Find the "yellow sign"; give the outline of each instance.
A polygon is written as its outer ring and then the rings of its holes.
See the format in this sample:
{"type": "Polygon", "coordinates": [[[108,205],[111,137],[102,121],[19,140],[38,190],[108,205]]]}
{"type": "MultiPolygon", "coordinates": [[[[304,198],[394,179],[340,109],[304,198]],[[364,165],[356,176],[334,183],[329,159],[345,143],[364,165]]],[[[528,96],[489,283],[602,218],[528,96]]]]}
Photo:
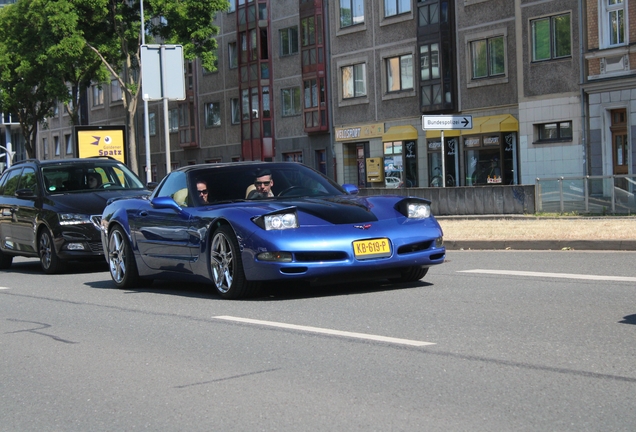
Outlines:
{"type": "Polygon", "coordinates": [[[366,158],[367,182],[380,182],[384,181],[384,158],[366,158]]]}
{"type": "Polygon", "coordinates": [[[78,157],[85,158],[99,156],[109,156],[126,164],[125,126],[109,126],[105,127],[77,126],[75,131],[78,154],[78,157]]]}
{"type": "Polygon", "coordinates": [[[384,134],[384,123],[378,123],[374,124],[370,124],[340,128],[335,128],[335,137],[336,141],[349,141],[362,140],[371,138],[380,137],[384,134]]]}

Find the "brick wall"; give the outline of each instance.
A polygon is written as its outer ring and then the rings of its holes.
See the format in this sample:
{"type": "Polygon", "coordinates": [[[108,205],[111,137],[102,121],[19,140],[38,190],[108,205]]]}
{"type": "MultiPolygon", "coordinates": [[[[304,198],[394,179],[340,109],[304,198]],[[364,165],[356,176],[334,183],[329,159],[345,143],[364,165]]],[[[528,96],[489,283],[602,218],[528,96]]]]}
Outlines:
{"type": "Polygon", "coordinates": [[[587,4],[587,28],[588,50],[593,50],[599,48],[598,19],[598,2],[589,1],[587,4]]]}

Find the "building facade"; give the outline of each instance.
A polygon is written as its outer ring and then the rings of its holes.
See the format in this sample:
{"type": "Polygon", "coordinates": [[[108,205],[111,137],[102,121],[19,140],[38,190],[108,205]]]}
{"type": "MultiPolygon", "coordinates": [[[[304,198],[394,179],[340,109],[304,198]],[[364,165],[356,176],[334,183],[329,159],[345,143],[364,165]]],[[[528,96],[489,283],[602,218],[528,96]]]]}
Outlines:
{"type": "MultiPolygon", "coordinates": [[[[160,179],[168,170],[186,164],[257,159],[301,161],[342,183],[352,183],[362,187],[387,187],[476,186],[486,184],[534,184],[537,178],[595,175],[634,174],[635,147],[632,143],[632,124],[636,117],[636,75],[631,65],[636,59],[629,41],[636,37],[636,12],[627,0],[384,0],[373,2],[358,0],[236,0],[228,12],[218,13],[218,70],[208,73],[197,60],[185,64],[186,100],[170,102],[166,120],[161,102],[148,103],[150,156],[153,180],[160,179]],[[424,130],[422,116],[471,115],[473,129],[424,130]],[[166,148],[170,148],[170,167],[166,166],[166,148]],[[166,140],[164,121],[169,125],[166,140]]],[[[122,124],[125,118],[115,83],[89,88],[87,100],[89,124],[122,124]]],[[[48,147],[44,157],[66,157],[68,132],[55,129],[51,121],[41,137],[48,147]]],[[[143,107],[140,103],[137,125],[140,171],[145,170],[143,107]]]]}

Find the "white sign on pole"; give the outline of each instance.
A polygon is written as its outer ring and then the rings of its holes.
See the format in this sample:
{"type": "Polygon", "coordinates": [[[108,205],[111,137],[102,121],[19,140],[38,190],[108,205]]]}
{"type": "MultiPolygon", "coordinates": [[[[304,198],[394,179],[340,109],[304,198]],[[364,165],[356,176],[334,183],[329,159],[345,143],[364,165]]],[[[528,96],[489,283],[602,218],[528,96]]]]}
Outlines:
{"type": "Polygon", "coordinates": [[[185,100],[185,75],[184,70],[183,47],[180,45],[141,45],[142,92],[143,100],[159,100],[163,99],[174,100],[185,100]]]}
{"type": "Polygon", "coordinates": [[[438,130],[465,129],[473,129],[472,115],[422,115],[422,129],[425,130],[429,129],[438,130]]]}

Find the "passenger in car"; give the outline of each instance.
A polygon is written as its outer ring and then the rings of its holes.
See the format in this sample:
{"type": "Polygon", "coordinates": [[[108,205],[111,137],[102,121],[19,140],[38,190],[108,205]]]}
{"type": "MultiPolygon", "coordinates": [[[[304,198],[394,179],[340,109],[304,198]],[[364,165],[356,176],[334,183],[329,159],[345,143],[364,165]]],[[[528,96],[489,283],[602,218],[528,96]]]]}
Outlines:
{"type": "Polygon", "coordinates": [[[87,184],[90,189],[94,189],[98,188],[102,185],[102,181],[101,177],[102,176],[97,173],[88,173],[86,177],[87,177],[87,184]]]}

